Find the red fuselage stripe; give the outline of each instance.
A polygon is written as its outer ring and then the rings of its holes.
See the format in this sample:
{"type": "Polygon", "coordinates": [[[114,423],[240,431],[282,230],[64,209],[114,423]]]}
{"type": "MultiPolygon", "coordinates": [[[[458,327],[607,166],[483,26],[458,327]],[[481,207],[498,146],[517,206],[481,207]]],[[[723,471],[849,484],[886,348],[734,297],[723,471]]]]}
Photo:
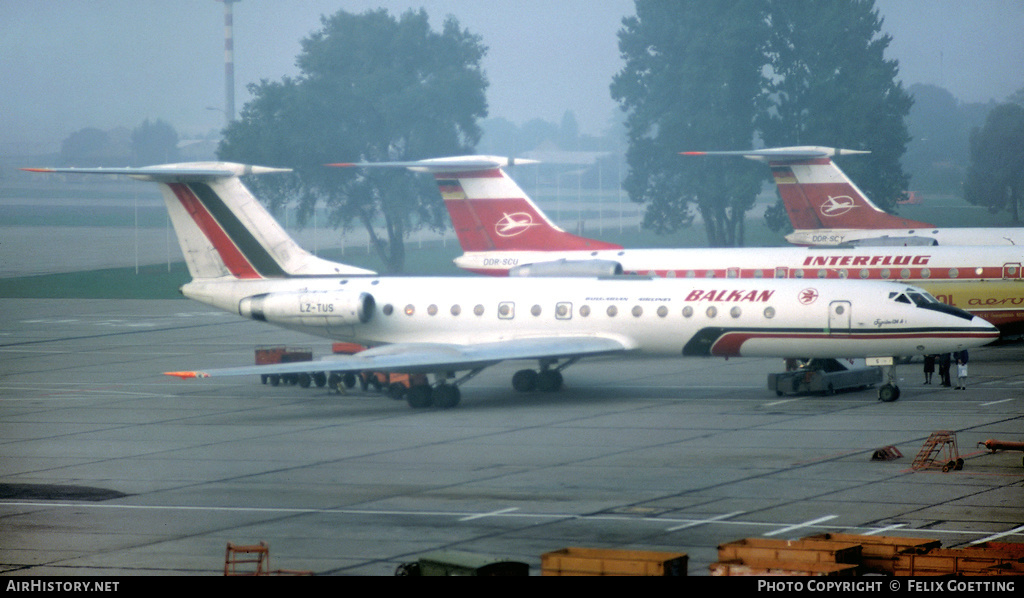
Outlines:
{"type": "Polygon", "coordinates": [[[998,337],[998,333],[978,332],[967,332],[952,334],[945,332],[917,332],[882,334],[844,333],[827,334],[823,333],[735,332],[727,332],[714,342],[709,354],[716,356],[740,356],[742,346],[746,341],[756,339],[760,340],[771,339],[834,339],[838,338],[858,340],[879,340],[921,338],[948,337],[963,338],[985,338],[994,339],[998,337]]]}

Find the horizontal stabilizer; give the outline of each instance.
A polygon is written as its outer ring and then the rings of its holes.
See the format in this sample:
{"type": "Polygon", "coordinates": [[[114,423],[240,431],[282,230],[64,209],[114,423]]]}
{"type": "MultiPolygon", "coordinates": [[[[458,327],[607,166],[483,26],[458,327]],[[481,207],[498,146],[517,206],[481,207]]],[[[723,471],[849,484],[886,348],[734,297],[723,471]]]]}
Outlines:
{"type": "Polygon", "coordinates": [[[866,154],[871,152],[867,151],[834,148],[817,146],[799,146],[795,147],[768,148],[757,150],[725,151],[700,151],[680,152],[681,155],[692,156],[738,156],[769,163],[776,164],[795,162],[846,155],[866,154]]]}
{"type": "Polygon", "coordinates": [[[196,182],[250,175],[291,172],[291,169],[265,167],[225,162],[201,162],[199,163],[185,163],[133,168],[23,168],[24,171],[42,173],[81,174],[112,175],[128,176],[140,180],[159,182],[196,182]]]}
{"type": "Polygon", "coordinates": [[[511,167],[516,165],[537,164],[538,161],[528,159],[479,155],[480,156],[465,156],[429,159],[414,161],[341,163],[327,164],[333,167],[350,167],[371,168],[375,167],[390,168],[406,168],[413,171],[435,173],[488,170],[498,168],[511,167]]]}

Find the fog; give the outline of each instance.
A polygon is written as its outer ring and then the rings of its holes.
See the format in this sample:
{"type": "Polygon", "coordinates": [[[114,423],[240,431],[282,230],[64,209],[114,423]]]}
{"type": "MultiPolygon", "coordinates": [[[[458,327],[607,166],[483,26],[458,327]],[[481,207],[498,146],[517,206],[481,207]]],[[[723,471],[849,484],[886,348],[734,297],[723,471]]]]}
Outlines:
{"type": "MultiPolygon", "coordinates": [[[[224,4],[211,0],[0,0],[0,156],[55,151],[70,133],[83,128],[135,127],[147,118],[167,120],[184,137],[210,134],[224,125],[224,4]]],[[[574,113],[583,133],[599,134],[609,126],[617,109],[607,90],[612,77],[622,66],[616,41],[622,18],[633,13],[632,0],[419,0],[239,0],[234,6],[234,26],[236,111],[248,100],[247,83],[297,74],[294,62],[302,38],[320,28],[320,17],[342,9],[356,13],[381,6],[394,14],[424,6],[436,30],[449,13],[490,48],[484,64],[490,83],[488,97],[491,115],[521,124],[536,117],[557,123],[568,109],[574,113]]],[[[962,102],[1000,101],[1024,86],[1024,3],[1019,0],[877,0],[885,31],[894,36],[888,57],[898,59],[904,84],[925,83],[944,87],[962,102]]]]}

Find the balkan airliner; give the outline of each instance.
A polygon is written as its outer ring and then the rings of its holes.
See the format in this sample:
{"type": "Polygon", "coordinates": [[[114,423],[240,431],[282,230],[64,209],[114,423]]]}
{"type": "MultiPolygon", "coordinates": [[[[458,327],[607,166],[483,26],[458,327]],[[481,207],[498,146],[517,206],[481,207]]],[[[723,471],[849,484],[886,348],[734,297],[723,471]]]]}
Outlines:
{"type": "Polygon", "coordinates": [[[562,370],[580,359],[595,356],[643,358],[647,356],[826,357],[890,357],[953,351],[987,344],[998,337],[998,331],[984,320],[941,303],[925,291],[903,284],[873,281],[742,279],[702,280],[636,277],[560,278],[390,277],[312,256],[295,243],[241,182],[238,176],[274,172],[278,169],[223,163],[187,163],[138,168],[102,169],[28,169],[41,172],[124,175],[159,184],[192,278],[180,290],[187,297],[251,319],[331,339],[370,347],[351,356],[331,356],[320,361],[167,372],[182,378],[323,371],[333,372],[390,371],[431,374],[434,382],[409,389],[407,400],[413,407],[452,407],[460,401],[459,385],[489,366],[507,360],[536,360],[539,369],[520,369],[512,379],[515,390],[557,390],[563,383],[562,370]]]}
{"type": "Polygon", "coordinates": [[[801,146],[745,151],[701,152],[684,152],[685,155],[740,156],[767,163],[794,229],[786,238],[795,245],[834,246],[845,245],[943,245],[966,246],[993,245],[1024,245],[1024,228],[1016,227],[968,228],[939,227],[887,213],[872,202],[831,159],[836,156],[869,153],[861,151],[812,146],[801,146]]]}
{"type": "MultiPolygon", "coordinates": [[[[434,174],[464,253],[454,261],[459,267],[473,272],[501,276],[543,276],[637,274],[676,278],[778,278],[894,280],[921,286],[944,303],[970,311],[997,325],[1006,337],[1024,334],[1024,280],[1022,276],[1024,248],[1013,246],[980,246],[965,252],[960,246],[883,246],[632,249],[570,234],[553,223],[504,170],[500,157],[472,156],[419,161],[398,165],[434,174]],[[510,228],[510,219],[521,224],[510,228]]],[[[364,167],[396,165],[395,163],[359,165],[364,167]]]]}

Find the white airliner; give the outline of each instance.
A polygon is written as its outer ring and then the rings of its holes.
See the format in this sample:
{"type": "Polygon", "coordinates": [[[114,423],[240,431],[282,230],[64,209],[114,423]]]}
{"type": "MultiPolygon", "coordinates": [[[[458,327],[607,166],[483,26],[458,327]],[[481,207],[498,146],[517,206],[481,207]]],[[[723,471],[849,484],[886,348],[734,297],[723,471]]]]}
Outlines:
{"type": "Polygon", "coordinates": [[[741,156],[768,163],[794,229],[786,238],[792,244],[826,246],[849,245],[943,245],[967,246],[988,245],[1024,245],[1024,228],[938,228],[931,224],[908,219],[885,212],[874,204],[831,159],[835,156],[868,153],[860,151],[811,146],[742,151],[710,152],[683,152],[686,155],[741,156]]]}
{"type": "Polygon", "coordinates": [[[351,356],[333,356],[318,361],[167,373],[181,378],[286,373],[384,371],[433,374],[433,385],[414,386],[406,395],[410,405],[452,407],[461,399],[458,385],[489,366],[505,360],[537,360],[540,370],[522,369],[512,378],[515,390],[561,388],[563,368],[587,356],[882,357],[948,352],[987,344],[999,336],[988,322],[940,303],[925,291],[903,284],[868,281],[741,279],[701,280],[633,277],[597,278],[473,278],[388,277],[315,257],[300,248],[241,183],[238,176],[276,170],[228,163],[192,163],[121,169],[28,169],[37,172],[117,174],[159,183],[192,277],[180,290],[187,297],[254,320],[371,348],[351,356]]]}
{"type": "Polygon", "coordinates": [[[478,273],[500,276],[588,276],[627,273],[673,278],[712,279],[750,278],[859,279],[901,281],[922,287],[942,302],[966,310],[993,323],[1008,337],[1024,334],[1024,280],[1022,274],[1024,247],[1008,246],[972,247],[970,251],[950,246],[908,246],[632,249],[570,234],[553,224],[504,170],[502,159],[483,155],[397,163],[358,164],[362,167],[400,166],[434,174],[464,253],[454,261],[461,268],[478,273]],[[507,224],[511,219],[521,224],[512,228],[507,224]]]}

